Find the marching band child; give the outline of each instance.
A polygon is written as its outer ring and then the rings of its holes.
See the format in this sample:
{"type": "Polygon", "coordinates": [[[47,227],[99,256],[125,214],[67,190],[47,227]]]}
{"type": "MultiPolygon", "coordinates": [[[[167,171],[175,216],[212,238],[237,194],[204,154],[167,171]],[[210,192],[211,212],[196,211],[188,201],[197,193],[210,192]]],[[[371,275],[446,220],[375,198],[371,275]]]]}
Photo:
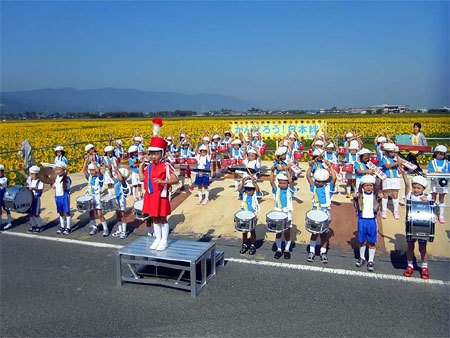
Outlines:
{"type": "MultiPolygon", "coordinates": [[[[404,198],[407,203],[409,199],[410,200],[415,201],[428,201],[432,199],[426,194],[424,194],[424,190],[426,189],[427,185],[426,179],[422,176],[414,176],[411,183],[413,189],[411,189],[407,175],[405,170],[400,169],[405,185],[405,196],[404,198]]],[[[413,274],[414,270],[413,262],[415,245],[416,239],[407,239],[407,250],[406,254],[407,258],[407,267],[403,274],[405,277],[409,277],[413,274]]],[[[427,253],[426,251],[427,241],[422,239],[417,239],[422,263],[421,270],[421,279],[429,279],[429,273],[427,261],[427,253]]]]}
{"type": "Polygon", "coordinates": [[[85,150],[86,152],[88,157],[90,157],[90,161],[92,161],[96,163],[98,167],[99,167],[102,161],[101,162],[101,157],[98,155],[97,150],[93,144],[88,144],[85,146],[85,150]]]}
{"type": "Polygon", "coordinates": [[[180,151],[174,142],[174,141],[172,136],[168,136],[166,139],[166,140],[168,144],[168,152],[172,157],[176,157],[176,154],[180,151]]]}
{"type": "MultiPolygon", "coordinates": [[[[428,166],[428,173],[450,173],[450,162],[444,158],[447,152],[447,148],[443,145],[439,145],[434,148],[433,160],[431,160],[428,166]]],[[[444,213],[445,209],[445,196],[448,192],[448,184],[442,188],[439,184],[439,179],[431,179],[430,190],[433,201],[439,206],[439,222],[444,225],[445,221],[445,217],[444,213]],[[437,196],[439,201],[437,203],[437,196]]]]}
{"type": "MultiPolygon", "coordinates": [[[[209,190],[208,188],[210,184],[210,178],[209,173],[205,172],[198,172],[196,176],[194,184],[198,187],[198,200],[197,204],[206,205],[209,201],[209,190]],[[203,196],[203,189],[205,189],[205,198],[202,202],[203,196]]],[[[197,161],[197,169],[205,170],[209,171],[211,162],[209,148],[203,143],[199,148],[197,144],[195,152],[198,154],[194,157],[197,161]],[[198,148],[198,153],[196,152],[198,148]]]]}
{"type": "Polygon", "coordinates": [[[243,164],[247,167],[245,168],[251,169],[255,171],[256,172],[251,174],[255,174],[256,178],[258,178],[260,174],[261,164],[261,156],[259,150],[253,148],[249,150],[248,151],[248,152],[244,150],[244,158],[243,164]]]}
{"type": "Polygon", "coordinates": [[[322,149],[318,148],[317,148],[313,150],[312,160],[309,162],[314,162],[314,163],[312,167],[312,175],[318,169],[323,169],[325,168],[324,163],[324,152],[322,149]]]}
{"type": "Polygon", "coordinates": [[[292,201],[294,193],[296,192],[296,188],[294,187],[290,172],[290,165],[287,165],[285,172],[281,172],[275,176],[276,165],[273,165],[271,169],[270,182],[275,199],[275,210],[285,212],[288,218],[288,228],[283,232],[277,233],[275,241],[277,249],[274,256],[275,259],[279,259],[283,254],[285,259],[290,259],[291,257],[290,253],[291,237],[290,229],[292,228],[292,216],[291,212],[293,209],[292,201]],[[285,244],[284,254],[282,251],[281,238],[284,232],[285,244]],[[276,178],[277,182],[274,182],[276,178]]]}
{"type": "Polygon", "coordinates": [[[379,208],[379,202],[383,194],[378,195],[375,177],[367,174],[360,179],[360,185],[358,188],[358,192],[353,194],[354,202],[357,211],[358,219],[358,225],[357,236],[360,250],[360,256],[356,264],[357,268],[363,266],[366,262],[366,258],[365,254],[366,250],[366,243],[369,247],[369,257],[367,267],[368,272],[374,272],[374,259],[376,250],[377,234],[377,224],[376,219],[379,208]]]}
{"type": "Polygon", "coordinates": [[[83,168],[83,172],[88,182],[88,188],[85,194],[93,197],[94,209],[89,211],[89,215],[91,227],[90,235],[95,235],[99,230],[96,224],[95,217],[96,213],[100,220],[103,228],[103,236],[106,237],[109,235],[109,230],[101,209],[100,200],[101,189],[103,185],[104,176],[101,171],[96,162],[92,161],[87,157],[84,162],[83,168]]]}
{"type": "Polygon", "coordinates": [[[118,163],[120,163],[124,152],[122,145],[122,141],[120,139],[116,139],[114,143],[114,155],[116,158],[118,163]]]}
{"type": "Polygon", "coordinates": [[[7,223],[3,229],[5,230],[9,229],[12,225],[11,214],[9,210],[5,209],[4,202],[4,198],[8,184],[8,180],[6,176],[4,176],[4,165],[0,164],[0,230],[2,230],[2,226],[3,222],[2,217],[3,213],[2,209],[6,212],[7,218],[7,223]]]}
{"type": "MultiPolygon", "coordinates": [[[[328,168],[326,169],[317,169],[314,174],[314,179],[312,176],[312,163],[310,162],[307,170],[306,177],[310,187],[310,191],[313,192],[313,209],[317,210],[321,210],[327,213],[329,222],[331,219],[331,200],[335,188],[336,176],[335,172],[327,162],[328,168]]],[[[320,257],[322,263],[327,264],[328,262],[327,256],[328,236],[328,231],[320,234],[321,240],[320,257]]],[[[315,250],[318,234],[311,234],[310,241],[310,251],[306,262],[313,262],[315,257],[315,250]]]]}
{"type": "Polygon", "coordinates": [[[30,218],[31,225],[28,232],[41,232],[43,229],[42,222],[40,216],[40,207],[41,203],[40,198],[44,189],[44,185],[37,177],[40,171],[39,167],[35,165],[29,168],[29,174],[28,176],[20,165],[22,174],[26,179],[28,189],[32,191],[34,196],[34,199],[28,214],[30,218]]]}
{"type": "Polygon", "coordinates": [[[366,175],[373,175],[375,174],[374,170],[370,169],[366,166],[369,161],[370,157],[370,150],[363,148],[358,152],[359,158],[359,160],[355,162],[354,167],[356,179],[356,191],[359,192],[359,188],[361,183],[361,179],[366,175]]]}
{"type": "MultiPolygon", "coordinates": [[[[349,150],[346,154],[346,163],[354,166],[355,164],[358,160],[358,143],[354,140],[352,141],[351,141],[349,146],[348,149],[349,150]]],[[[345,189],[347,198],[350,198],[353,191],[355,187],[355,172],[353,167],[353,171],[345,173],[345,177],[347,181],[346,187],[345,189]],[[350,192],[349,190],[350,187],[350,192]]]]}
{"type": "Polygon", "coordinates": [[[338,156],[336,152],[334,150],[334,144],[331,142],[329,142],[326,146],[326,150],[325,157],[329,162],[333,164],[337,164],[338,162],[338,156]]]}
{"type": "MultiPolygon", "coordinates": [[[[230,158],[235,160],[244,159],[243,155],[243,151],[241,146],[242,144],[241,140],[237,139],[236,139],[231,142],[231,146],[232,146],[229,151],[230,153],[230,158]]],[[[235,173],[234,176],[234,190],[238,192],[238,186],[240,182],[239,175],[235,173]]]]}
{"type": "MultiPolygon", "coordinates": [[[[189,164],[185,164],[187,165],[180,165],[181,188],[180,189],[181,191],[185,191],[185,178],[189,178],[190,181],[189,190],[192,191],[194,190],[190,167],[189,164]]],[[[195,153],[191,145],[187,139],[188,138],[183,138],[180,149],[180,153],[179,154],[180,158],[185,159],[191,158],[195,156],[195,153]]]]}
{"type": "Polygon", "coordinates": [[[211,147],[210,149],[211,153],[211,157],[213,166],[213,170],[212,177],[215,177],[217,171],[217,176],[219,175],[221,168],[220,162],[221,160],[221,154],[222,153],[218,152],[218,147],[221,146],[221,139],[220,135],[216,134],[212,137],[211,147]],[[212,157],[214,156],[215,158],[212,157]]]}
{"type": "Polygon", "coordinates": [[[380,165],[382,168],[383,173],[387,175],[387,178],[383,181],[382,186],[383,191],[382,208],[382,217],[383,219],[387,218],[387,208],[389,193],[393,194],[392,195],[392,199],[394,210],[393,214],[395,219],[399,219],[400,218],[398,210],[399,210],[399,203],[398,194],[400,187],[400,180],[398,174],[398,164],[397,157],[395,151],[396,146],[392,143],[384,143],[384,150],[386,153],[382,158],[380,165]]]}
{"type": "Polygon", "coordinates": [[[132,139],[132,145],[136,146],[136,147],[138,154],[139,159],[144,153],[144,145],[142,136],[139,132],[138,135],[134,135],[132,139]]]}
{"type": "Polygon", "coordinates": [[[126,205],[126,197],[130,194],[130,190],[128,185],[126,181],[129,176],[129,172],[126,168],[122,168],[114,167],[115,174],[114,185],[114,193],[118,201],[118,206],[116,210],[116,215],[118,222],[118,227],[116,231],[111,235],[114,237],[119,237],[120,239],[124,239],[127,237],[127,233],[126,228],[127,226],[125,214],[127,206],[126,205]]]}
{"type": "MultiPolygon", "coordinates": [[[[247,177],[242,179],[242,181],[239,186],[239,191],[243,196],[241,206],[241,210],[245,210],[254,212],[257,215],[260,209],[257,195],[260,191],[258,184],[257,186],[256,178],[251,178],[247,177]]],[[[248,232],[243,232],[242,236],[243,240],[242,246],[240,252],[242,255],[248,251],[250,255],[254,255],[256,252],[256,245],[255,247],[256,239],[256,234],[255,230],[251,230],[250,233],[251,239],[251,243],[249,247],[248,242],[248,232]]]]}
{"type": "Polygon", "coordinates": [[[55,191],[55,202],[58,215],[59,213],[60,226],[56,233],[59,234],[68,235],[71,231],[71,224],[70,201],[70,196],[71,180],[67,173],[67,166],[65,162],[57,161],[54,169],[57,176],[56,177],[55,181],[52,185],[52,187],[55,191]]]}
{"type": "Polygon", "coordinates": [[[374,142],[374,149],[379,162],[380,163],[382,159],[383,155],[383,148],[384,144],[388,141],[387,138],[380,133],[375,137],[374,142]]]}
{"type": "Polygon", "coordinates": [[[112,146],[106,146],[104,149],[105,156],[103,157],[104,173],[104,184],[106,184],[108,191],[108,195],[111,196],[113,195],[114,181],[116,177],[115,168],[118,166],[116,157],[114,155],[114,147],[112,146]]]}
{"type": "Polygon", "coordinates": [[[128,162],[132,172],[131,174],[132,186],[132,191],[133,197],[135,202],[141,199],[142,197],[142,191],[141,189],[142,183],[139,178],[139,161],[138,148],[134,145],[133,145],[129,147],[128,151],[129,157],[128,162]]]}
{"type": "Polygon", "coordinates": [[[63,146],[58,146],[54,148],[55,152],[55,156],[54,163],[58,163],[56,162],[61,161],[65,163],[66,163],[67,166],[68,162],[68,161],[66,157],[65,156],[65,152],[63,146]]]}

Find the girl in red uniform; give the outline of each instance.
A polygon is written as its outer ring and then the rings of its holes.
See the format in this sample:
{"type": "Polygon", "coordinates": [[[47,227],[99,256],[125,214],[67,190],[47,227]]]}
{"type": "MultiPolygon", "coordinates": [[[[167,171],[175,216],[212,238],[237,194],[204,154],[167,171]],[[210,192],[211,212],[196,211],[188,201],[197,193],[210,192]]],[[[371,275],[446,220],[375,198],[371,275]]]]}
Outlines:
{"type": "MultiPolygon", "coordinates": [[[[167,162],[163,159],[164,153],[167,147],[167,143],[164,139],[154,136],[151,140],[149,148],[148,158],[150,162],[146,168],[144,168],[146,158],[142,158],[139,167],[139,179],[144,182],[144,187],[145,191],[144,196],[143,208],[142,212],[152,217],[154,229],[155,239],[149,249],[161,251],[166,249],[168,245],[169,226],[167,222],[167,217],[171,212],[169,197],[169,186],[178,183],[178,179],[175,173],[175,169],[167,162]]],[[[154,126],[159,122],[159,127],[156,133],[154,128],[154,134],[157,134],[162,123],[161,119],[154,119],[154,126]]]]}

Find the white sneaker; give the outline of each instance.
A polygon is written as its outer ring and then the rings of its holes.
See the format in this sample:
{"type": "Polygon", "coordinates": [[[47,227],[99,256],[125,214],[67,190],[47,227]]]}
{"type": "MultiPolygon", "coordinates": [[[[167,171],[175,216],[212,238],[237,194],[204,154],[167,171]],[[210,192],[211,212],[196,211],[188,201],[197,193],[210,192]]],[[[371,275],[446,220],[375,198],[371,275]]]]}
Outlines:
{"type": "Polygon", "coordinates": [[[154,240],[152,245],[150,246],[150,250],[154,250],[157,249],[157,248],[159,244],[160,240],[155,238],[155,240],[154,240]]]}
{"type": "Polygon", "coordinates": [[[127,232],[121,232],[120,235],[120,239],[125,239],[127,236],[127,232]]]}
{"type": "Polygon", "coordinates": [[[118,230],[116,231],[113,233],[112,232],[112,237],[119,237],[121,235],[121,231],[118,230]]]}
{"type": "Polygon", "coordinates": [[[106,228],[104,228],[103,233],[103,237],[107,237],[109,234],[109,230],[106,226],[106,228]]]}
{"type": "Polygon", "coordinates": [[[93,235],[97,234],[98,230],[97,226],[92,226],[91,230],[89,234],[92,235],[93,235]]]}
{"type": "Polygon", "coordinates": [[[2,229],[6,230],[12,227],[12,225],[13,224],[10,223],[6,224],[6,226],[2,229]]]}
{"type": "Polygon", "coordinates": [[[168,245],[168,241],[164,240],[161,240],[159,243],[159,244],[156,249],[158,251],[165,251],[163,250],[167,249],[168,245]]]}

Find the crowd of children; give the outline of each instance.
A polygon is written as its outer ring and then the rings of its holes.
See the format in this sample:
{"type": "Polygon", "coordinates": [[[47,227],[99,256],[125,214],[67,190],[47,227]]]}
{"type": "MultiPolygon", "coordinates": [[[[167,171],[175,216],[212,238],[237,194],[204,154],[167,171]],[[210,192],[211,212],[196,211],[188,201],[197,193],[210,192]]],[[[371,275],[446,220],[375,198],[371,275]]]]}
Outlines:
{"type": "MultiPolygon", "coordinates": [[[[125,214],[127,209],[126,198],[130,193],[135,201],[150,199],[152,185],[145,178],[157,169],[160,162],[169,164],[162,169],[170,171],[165,182],[169,185],[181,180],[180,192],[197,189],[198,204],[204,206],[209,203],[209,187],[213,179],[220,176],[223,168],[234,168],[234,188],[242,202],[241,209],[253,212],[257,215],[262,194],[257,182],[261,175],[262,155],[265,151],[265,145],[260,133],[255,128],[246,137],[242,134],[234,135],[229,131],[209,135],[205,132],[198,142],[193,142],[182,129],[177,137],[169,136],[165,138],[166,151],[158,152],[155,147],[145,149],[143,136],[137,132],[133,137],[127,152],[123,150],[121,140],[110,139],[102,157],[93,144],[87,144],[83,172],[87,182],[86,196],[90,196],[92,207],[89,214],[91,228],[90,235],[95,235],[99,230],[95,220],[100,219],[104,237],[110,233],[103,213],[100,200],[104,189],[108,195],[117,197],[117,229],[111,236],[122,238],[127,238],[127,226],[125,214]],[[179,171],[176,179],[170,176],[175,170],[170,164],[176,164],[179,171]],[[184,186],[188,179],[188,189],[184,186]]],[[[433,200],[439,208],[438,221],[445,224],[444,212],[446,188],[439,187],[437,180],[431,180],[430,197],[423,193],[429,184],[423,176],[413,176],[411,186],[398,152],[398,148],[387,135],[378,134],[374,141],[375,156],[371,157],[371,151],[363,146],[363,142],[357,133],[346,130],[341,143],[328,137],[326,133],[316,133],[309,151],[312,158],[308,163],[306,178],[312,194],[312,209],[325,212],[331,222],[331,201],[337,190],[337,181],[345,182],[345,195],[353,201],[357,213],[359,256],[355,266],[360,267],[367,263],[367,271],[374,271],[374,261],[377,238],[377,216],[380,211],[383,219],[387,218],[388,198],[392,199],[394,219],[399,219],[399,192],[402,179],[405,185],[405,200],[433,200]],[[378,169],[368,166],[375,163],[378,169]]],[[[293,199],[297,191],[295,186],[301,170],[296,167],[297,155],[305,150],[302,140],[294,131],[283,138],[275,152],[275,158],[270,169],[270,183],[274,199],[274,209],[287,215],[287,228],[275,236],[275,259],[283,257],[289,260],[291,253],[291,238],[293,199]],[[286,242],[282,247],[282,236],[286,242]]],[[[53,165],[56,175],[54,185],[56,210],[59,215],[60,226],[56,232],[67,236],[71,231],[70,189],[71,181],[67,173],[67,160],[63,147],[55,147],[55,159],[53,165]]],[[[40,167],[32,166],[27,173],[21,170],[27,181],[27,187],[34,193],[34,202],[28,213],[30,217],[30,232],[41,232],[43,228],[40,212],[40,198],[45,186],[39,179],[40,167]]],[[[328,261],[327,253],[329,242],[328,230],[319,234],[311,233],[307,262],[313,262],[316,254],[316,243],[320,236],[320,259],[325,265],[328,261]]],[[[433,160],[429,164],[427,173],[450,173],[450,165],[446,159],[447,147],[440,145],[434,148],[433,160]]],[[[159,239],[154,248],[167,246],[168,225],[164,212],[147,225],[156,225],[153,230],[159,239]]],[[[10,210],[5,209],[4,197],[8,184],[4,172],[4,167],[0,164],[0,211],[6,213],[7,221],[2,229],[9,229],[12,223],[10,210]]],[[[248,253],[253,256],[256,252],[256,231],[252,229],[242,234],[241,254],[248,253]]],[[[429,274],[426,257],[426,241],[418,240],[422,262],[421,277],[427,279],[429,274]]],[[[408,265],[404,275],[409,277],[413,272],[412,260],[415,240],[408,239],[407,259],[408,265]]]]}

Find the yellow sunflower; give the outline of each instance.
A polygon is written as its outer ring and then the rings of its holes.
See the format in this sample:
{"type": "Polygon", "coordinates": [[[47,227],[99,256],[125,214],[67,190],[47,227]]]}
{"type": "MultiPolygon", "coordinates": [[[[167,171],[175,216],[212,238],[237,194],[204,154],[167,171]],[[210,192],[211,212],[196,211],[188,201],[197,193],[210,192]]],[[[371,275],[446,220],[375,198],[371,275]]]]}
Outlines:
{"type": "Polygon", "coordinates": [[[17,177],[16,173],[15,172],[11,172],[9,175],[10,179],[13,180],[17,177]]]}
{"type": "Polygon", "coordinates": [[[10,186],[14,186],[16,184],[14,180],[10,180],[9,183],[10,186]]]}

